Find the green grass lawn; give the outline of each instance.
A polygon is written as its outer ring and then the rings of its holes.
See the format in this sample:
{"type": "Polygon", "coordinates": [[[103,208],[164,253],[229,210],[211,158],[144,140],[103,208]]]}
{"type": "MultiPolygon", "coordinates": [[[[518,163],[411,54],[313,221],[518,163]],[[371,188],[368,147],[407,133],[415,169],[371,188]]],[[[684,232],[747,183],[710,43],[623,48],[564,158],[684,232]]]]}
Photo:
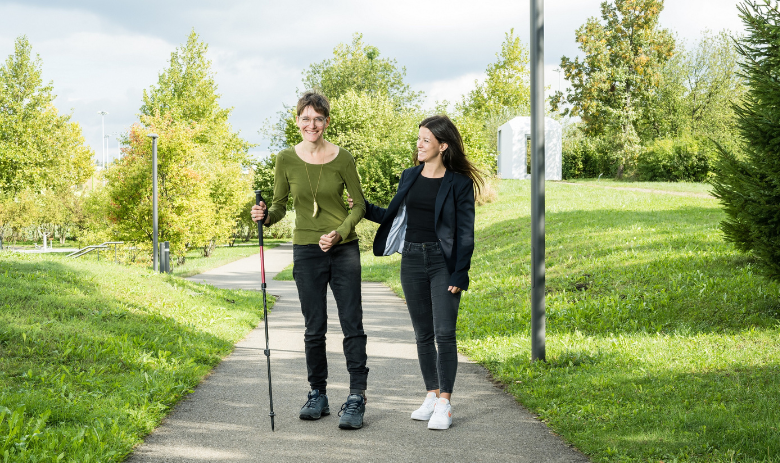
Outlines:
{"type": "MultiPolygon", "coordinates": [[[[780,461],[780,287],[759,277],[752,261],[724,242],[717,224],[725,217],[714,198],[677,196],[548,182],[546,188],[546,362],[530,362],[530,181],[504,181],[499,184],[499,200],[477,209],[476,248],[472,265],[470,290],[463,295],[458,324],[459,349],[486,367],[521,402],[560,435],[598,462],[631,461],[763,462],[780,461]]],[[[401,295],[398,257],[377,258],[363,252],[363,279],[386,282],[401,295]]],[[[649,184],[648,189],[678,191],[681,184],[649,184]]]]}
{"type": "MultiPolygon", "coordinates": [[[[6,252],[0,253],[0,459],[4,462],[118,462],[155,427],[174,404],[194,388],[207,373],[262,319],[262,295],[256,292],[223,290],[190,282],[174,276],[155,274],[143,267],[117,265],[109,261],[74,260],[50,255],[27,255],[6,252]]],[[[202,262],[191,269],[208,267],[202,262]]],[[[240,252],[256,252],[248,247],[240,252]]],[[[240,248],[226,251],[238,253],[240,248]]]]}

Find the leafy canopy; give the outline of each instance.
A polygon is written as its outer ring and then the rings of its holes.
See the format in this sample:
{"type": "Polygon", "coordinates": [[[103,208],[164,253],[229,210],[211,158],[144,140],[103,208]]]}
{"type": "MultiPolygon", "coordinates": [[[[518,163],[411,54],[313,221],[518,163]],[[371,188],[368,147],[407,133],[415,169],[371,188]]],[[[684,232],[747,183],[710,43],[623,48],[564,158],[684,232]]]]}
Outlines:
{"type": "Polygon", "coordinates": [[[483,170],[492,173],[496,172],[497,140],[496,134],[498,127],[517,116],[530,114],[530,82],[529,49],[511,29],[505,36],[500,52],[496,53],[496,61],[486,67],[486,78],[484,82],[475,81],[475,87],[457,104],[454,119],[463,137],[468,156],[483,170]]]}
{"type": "Polygon", "coordinates": [[[70,121],[70,115],[60,115],[53,103],[55,97],[52,83],[44,84],[42,80],[42,63],[39,56],[33,57],[31,45],[25,35],[16,39],[14,52],[0,68],[0,191],[14,196],[19,192],[28,189],[38,192],[49,189],[65,190],[78,185],[90,177],[94,169],[91,150],[86,146],[79,125],[70,121]]]}
{"type": "Polygon", "coordinates": [[[125,156],[109,173],[108,216],[119,236],[128,241],[137,242],[152,241],[151,141],[146,136],[153,131],[158,134],[159,227],[161,240],[171,241],[172,251],[182,263],[186,251],[191,248],[201,248],[206,256],[210,255],[216,244],[229,240],[246,199],[251,195],[249,181],[242,169],[249,164],[247,152],[251,145],[234,133],[227,119],[232,109],[220,107],[214,73],[206,56],[208,47],[193,30],[185,44],[172,53],[169,67],[161,73],[157,85],[144,92],[140,123],[133,126],[126,141],[125,156]]]}
{"type": "Polygon", "coordinates": [[[676,45],[676,53],[663,67],[661,84],[652,97],[643,119],[639,121],[640,133],[643,140],[669,136],[676,137],[691,135],[698,138],[709,138],[731,145],[736,136],[735,115],[732,107],[740,100],[745,88],[739,72],[739,56],[733,39],[726,30],[716,34],[705,30],[701,38],[688,49],[683,42],[676,45]]]}
{"type": "Polygon", "coordinates": [[[364,43],[362,34],[354,33],[351,44],[338,44],[333,51],[333,58],[311,64],[303,73],[303,81],[305,88],[319,91],[332,100],[336,99],[351,90],[358,93],[383,94],[392,101],[396,109],[418,106],[423,92],[414,92],[404,81],[406,73],[405,67],[399,68],[395,59],[380,58],[380,52],[378,48],[364,43]]]}
{"type": "Polygon", "coordinates": [[[614,0],[614,2],[605,1],[601,5],[601,21],[591,16],[576,32],[576,39],[585,55],[584,59],[562,57],[561,68],[572,87],[566,95],[558,91],[551,100],[553,110],[563,109],[562,114],[581,117],[586,135],[606,135],[614,137],[617,149],[623,161],[630,161],[636,154],[640,142],[637,124],[654,92],[661,85],[663,65],[674,54],[674,40],[669,30],[658,28],[658,17],[663,8],[663,0],[614,0]]]}

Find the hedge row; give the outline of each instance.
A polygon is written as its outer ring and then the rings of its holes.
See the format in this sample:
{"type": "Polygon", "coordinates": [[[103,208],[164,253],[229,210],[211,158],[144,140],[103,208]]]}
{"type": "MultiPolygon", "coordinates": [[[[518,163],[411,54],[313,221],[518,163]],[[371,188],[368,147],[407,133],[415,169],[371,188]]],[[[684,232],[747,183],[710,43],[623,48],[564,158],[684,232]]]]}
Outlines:
{"type": "MultiPolygon", "coordinates": [[[[642,181],[683,181],[700,182],[707,179],[717,154],[717,147],[712,141],[688,137],[670,139],[659,139],[648,145],[641,148],[636,158],[627,162],[623,167],[623,175],[642,181]]],[[[597,138],[579,138],[564,142],[562,173],[564,179],[597,177],[601,175],[608,177],[616,177],[621,161],[612,143],[608,140],[597,138]]]]}

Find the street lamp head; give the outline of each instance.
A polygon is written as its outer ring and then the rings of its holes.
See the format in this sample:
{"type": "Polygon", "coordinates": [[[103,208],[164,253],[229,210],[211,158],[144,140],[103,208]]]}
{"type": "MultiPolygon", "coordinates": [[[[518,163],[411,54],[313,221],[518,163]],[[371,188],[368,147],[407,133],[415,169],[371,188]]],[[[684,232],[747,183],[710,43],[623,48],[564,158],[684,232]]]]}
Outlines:
{"type": "Polygon", "coordinates": [[[147,135],[149,137],[154,139],[158,138],[158,135],[154,133],[151,133],[147,135]]]}
{"type": "Polygon", "coordinates": [[[105,111],[98,111],[98,115],[99,114],[103,116],[108,115],[109,113],[105,111]]]}

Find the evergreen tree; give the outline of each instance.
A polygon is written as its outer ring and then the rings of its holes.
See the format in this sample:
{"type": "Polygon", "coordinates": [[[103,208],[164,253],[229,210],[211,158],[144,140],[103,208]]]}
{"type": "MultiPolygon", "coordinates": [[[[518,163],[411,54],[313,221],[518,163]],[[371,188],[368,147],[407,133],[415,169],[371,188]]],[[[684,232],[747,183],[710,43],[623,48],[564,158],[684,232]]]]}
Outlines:
{"type": "Polygon", "coordinates": [[[737,124],[743,140],[743,156],[739,156],[721,147],[721,158],[717,168],[717,175],[713,181],[715,195],[723,204],[727,217],[721,224],[726,240],[733,243],[740,251],[753,253],[761,267],[770,279],[780,282],[780,13],[777,2],[748,0],[738,6],[740,16],[745,24],[747,35],[737,43],[737,50],[743,58],[741,73],[748,88],[740,106],[736,107],[737,124]]]}

